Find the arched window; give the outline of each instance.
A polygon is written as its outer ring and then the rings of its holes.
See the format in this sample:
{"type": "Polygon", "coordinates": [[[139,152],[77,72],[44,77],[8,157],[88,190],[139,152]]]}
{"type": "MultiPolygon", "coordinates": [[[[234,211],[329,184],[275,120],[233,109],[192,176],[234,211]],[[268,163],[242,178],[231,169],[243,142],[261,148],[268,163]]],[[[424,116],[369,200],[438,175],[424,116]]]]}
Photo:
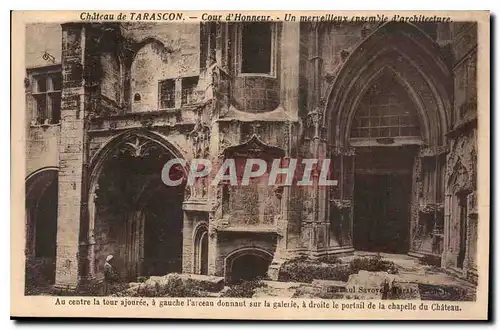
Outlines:
{"type": "Polygon", "coordinates": [[[415,108],[406,91],[393,77],[386,77],[381,79],[371,87],[363,97],[356,112],[351,131],[351,138],[380,138],[403,137],[413,137],[420,136],[420,128],[419,119],[415,108]]]}

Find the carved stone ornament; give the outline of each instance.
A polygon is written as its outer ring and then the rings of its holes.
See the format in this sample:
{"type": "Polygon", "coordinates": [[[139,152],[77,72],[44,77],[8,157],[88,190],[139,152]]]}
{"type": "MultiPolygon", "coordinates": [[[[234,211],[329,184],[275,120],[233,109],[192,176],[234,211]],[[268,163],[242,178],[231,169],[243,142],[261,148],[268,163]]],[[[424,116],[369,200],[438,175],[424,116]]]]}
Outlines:
{"type": "Polygon", "coordinates": [[[207,157],[209,153],[210,139],[210,127],[204,124],[198,119],[192,131],[188,133],[188,138],[192,141],[193,153],[195,158],[207,157]]]}
{"type": "Polygon", "coordinates": [[[477,205],[477,197],[476,192],[473,192],[467,196],[467,204],[469,212],[469,215],[476,215],[478,214],[477,205]]]}
{"type": "Polygon", "coordinates": [[[355,148],[349,147],[345,148],[341,147],[336,146],[338,147],[331,148],[333,149],[333,155],[336,156],[355,156],[355,148]]]}
{"type": "Polygon", "coordinates": [[[472,189],[469,173],[465,167],[462,163],[460,159],[458,159],[453,167],[452,173],[449,178],[449,184],[451,185],[454,192],[457,193],[465,191],[471,191],[472,189]]]}
{"type": "Polygon", "coordinates": [[[313,128],[317,128],[319,125],[321,121],[323,116],[322,109],[319,107],[316,108],[308,113],[307,116],[307,121],[308,127],[313,128]]]}
{"type": "Polygon", "coordinates": [[[141,120],[141,124],[143,127],[150,128],[153,126],[154,122],[155,121],[151,118],[144,118],[141,120]]]}
{"type": "Polygon", "coordinates": [[[191,189],[187,184],[184,190],[184,200],[186,201],[190,199],[192,194],[191,193],[191,189]]]}
{"type": "Polygon", "coordinates": [[[341,56],[342,61],[345,61],[350,54],[349,51],[345,50],[341,50],[340,54],[341,56]]]}
{"type": "Polygon", "coordinates": [[[213,226],[211,226],[213,225],[209,226],[208,233],[210,238],[215,238],[217,233],[217,229],[213,226]]]}
{"type": "Polygon", "coordinates": [[[427,214],[430,215],[436,213],[442,213],[444,209],[444,207],[442,203],[428,203],[424,204],[420,204],[419,207],[419,213],[423,214],[427,214]]]}
{"type": "Polygon", "coordinates": [[[274,187],[274,192],[276,196],[279,200],[281,200],[283,193],[284,187],[281,185],[274,187]]]}
{"type": "Polygon", "coordinates": [[[248,141],[242,144],[226,148],[223,152],[224,156],[241,156],[249,158],[256,158],[260,156],[265,155],[271,157],[283,157],[285,153],[283,149],[278,147],[269,145],[262,141],[258,136],[254,134],[248,141]]]}
{"type": "Polygon", "coordinates": [[[216,232],[224,229],[228,227],[229,225],[229,224],[226,219],[220,218],[214,218],[210,226],[213,232],[216,232]]]}
{"type": "Polygon", "coordinates": [[[133,157],[140,157],[147,156],[151,150],[149,149],[153,144],[151,140],[143,138],[138,136],[134,136],[129,139],[121,145],[120,152],[127,153],[133,157]]]}
{"type": "Polygon", "coordinates": [[[332,84],[335,79],[335,77],[336,77],[334,73],[326,72],[324,75],[324,79],[328,84],[332,84]]]}
{"type": "Polygon", "coordinates": [[[448,146],[444,145],[445,146],[422,148],[419,153],[419,156],[423,158],[428,157],[432,157],[448,153],[449,149],[448,146]]]}
{"type": "Polygon", "coordinates": [[[350,200],[343,200],[335,199],[331,201],[334,206],[340,211],[343,212],[350,210],[352,207],[352,201],[350,200]]]}

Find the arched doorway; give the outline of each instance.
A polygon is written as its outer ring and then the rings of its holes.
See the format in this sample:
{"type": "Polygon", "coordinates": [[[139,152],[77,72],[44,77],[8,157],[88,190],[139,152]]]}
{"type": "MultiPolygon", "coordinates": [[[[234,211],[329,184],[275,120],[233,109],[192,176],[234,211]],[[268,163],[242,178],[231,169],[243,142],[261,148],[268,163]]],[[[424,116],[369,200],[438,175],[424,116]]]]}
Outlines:
{"type": "Polygon", "coordinates": [[[382,25],[362,42],[349,55],[338,72],[328,92],[323,124],[327,131],[328,150],[332,163],[334,175],[339,179],[339,186],[326,192],[330,228],[330,245],[336,248],[394,252],[418,255],[433,253],[432,247],[436,239],[442,239],[442,216],[438,212],[432,213],[432,220],[426,221],[421,213],[443,202],[444,192],[442,181],[445,163],[448,120],[452,105],[453,78],[436,45],[425,33],[412,24],[389,22],[382,25]]]}
{"type": "MultiPolygon", "coordinates": [[[[93,183],[91,190],[94,204],[91,208],[91,223],[90,228],[94,243],[92,253],[94,259],[93,272],[98,278],[102,276],[104,260],[108,254],[114,255],[115,265],[125,279],[134,281],[139,276],[159,276],[174,272],[180,272],[182,267],[182,229],[183,219],[182,204],[184,197],[184,185],[168,186],[161,180],[161,172],[167,160],[179,157],[147,134],[128,134],[117,138],[118,142],[112,144],[94,170],[93,183]]],[[[181,170],[177,173],[171,172],[171,177],[176,176],[180,177],[185,174],[181,170]]]]}
{"type": "Polygon", "coordinates": [[[227,283],[238,283],[242,281],[248,281],[260,278],[266,278],[269,266],[272,260],[272,254],[264,250],[256,248],[244,248],[235,251],[226,257],[225,262],[225,277],[227,283]]]}
{"type": "Polygon", "coordinates": [[[56,247],[57,239],[58,188],[58,170],[54,168],[46,168],[38,171],[27,178],[26,183],[26,198],[25,202],[26,212],[26,289],[54,284],[55,278],[56,247]]]}

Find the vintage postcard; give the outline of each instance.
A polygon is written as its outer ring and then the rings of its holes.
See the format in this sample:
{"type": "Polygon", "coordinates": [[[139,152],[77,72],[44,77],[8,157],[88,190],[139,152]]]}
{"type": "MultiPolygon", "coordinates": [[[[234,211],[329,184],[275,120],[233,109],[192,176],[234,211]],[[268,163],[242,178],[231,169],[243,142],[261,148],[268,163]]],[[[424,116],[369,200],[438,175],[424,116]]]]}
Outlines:
{"type": "Polygon", "coordinates": [[[228,12],[13,11],[12,16],[12,266],[11,317],[85,317],[337,320],[341,319],[484,319],[488,318],[490,111],[490,12],[329,12],[228,12]]]}

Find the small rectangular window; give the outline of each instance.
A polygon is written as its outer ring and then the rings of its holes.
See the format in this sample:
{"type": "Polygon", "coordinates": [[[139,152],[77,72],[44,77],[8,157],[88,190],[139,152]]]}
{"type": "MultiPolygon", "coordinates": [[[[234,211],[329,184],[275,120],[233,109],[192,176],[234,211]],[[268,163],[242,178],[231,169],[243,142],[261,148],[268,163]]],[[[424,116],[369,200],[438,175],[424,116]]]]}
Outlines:
{"type": "Polygon", "coordinates": [[[191,104],[196,102],[196,88],[198,84],[198,80],[199,80],[198,76],[193,76],[195,77],[187,77],[182,79],[182,94],[181,105],[191,104]]]}
{"type": "Polygon", "coordinates": [[[241,51],[242,55],[241,70],[242,73],[272,74],[272,35],[273,33],[271,24],[267,23],[249,23],[243,25],[241,40],[241,51]]]}
{"type": "Polygon", "coordinates": [[[34,117],[36,124],[56,124],[60,122],[61,114],[61,101],[62,79],[61,72],[52,72],[50,73],[38,74],[33,77],[34,83],[33,95],[35,102],[35,112],[34,117]]]}
{"type": "Polygon", "coordinates": [[[171,79],[167,79],[169,80],[160,81],[159,84],[159,89],[160,109],[164,109],[175,108],[175,80],[171,79]]]}

